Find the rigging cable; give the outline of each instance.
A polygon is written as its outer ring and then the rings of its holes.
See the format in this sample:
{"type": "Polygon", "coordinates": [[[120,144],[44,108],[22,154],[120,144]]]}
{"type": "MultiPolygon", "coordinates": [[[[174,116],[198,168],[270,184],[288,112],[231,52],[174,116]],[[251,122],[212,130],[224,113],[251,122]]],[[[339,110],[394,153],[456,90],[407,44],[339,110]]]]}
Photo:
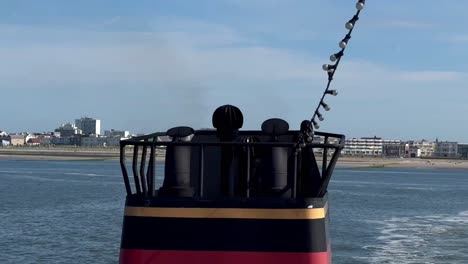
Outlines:
{"type": "Polygon", "coordinates": [[[322,69],[328,73],[328,81],[326,87],[310,121],[306,120],[302,122],[301,127],[302,134],[299,140],[300,143],[304,143],[304,141],[312,142],[313,138],[313,131],[312,126],[316,129],[320,128],[319,124],[316,118],[320,121],[324,121],[323,115],[319,111],[321,107],[326,111],[330,111],[330,107],[324,101],[325,96],[328,94],[335,96],[339,93],[335,90],[330,90],[331,83],[342,58],[345,50],[348,45],[349,40],[351,39],[351,35],[355,27],[356,23],[359,19],[359,14],[363,9],[365,5],[365,0],[359,0],[356,4],[357,13],[344,25],[349,31],[341,41],[338,46],[342,49],[340,51],[330,56],[330,60],[336,64],[323,64],[322,69]]]}

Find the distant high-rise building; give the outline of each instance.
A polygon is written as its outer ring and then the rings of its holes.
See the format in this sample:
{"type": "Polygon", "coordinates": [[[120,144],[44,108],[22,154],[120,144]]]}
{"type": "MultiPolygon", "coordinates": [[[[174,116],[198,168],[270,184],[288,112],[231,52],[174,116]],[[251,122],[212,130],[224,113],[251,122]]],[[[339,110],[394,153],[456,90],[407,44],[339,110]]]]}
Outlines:
{"type": "Polygon", "coordinates": [[[101,127],[101,120],[96,119],[87,117],[83,117],[85,118],[77,119],[75,121],[75,125],[80,129],[81,129],[83,134],[86,135],[100,135],[101,127]]]}

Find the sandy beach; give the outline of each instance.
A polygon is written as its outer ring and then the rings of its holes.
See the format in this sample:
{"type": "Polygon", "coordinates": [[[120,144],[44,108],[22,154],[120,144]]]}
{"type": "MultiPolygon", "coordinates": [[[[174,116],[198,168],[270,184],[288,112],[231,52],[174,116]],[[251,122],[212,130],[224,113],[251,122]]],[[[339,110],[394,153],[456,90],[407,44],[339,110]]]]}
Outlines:
{"type": "MultiPolygon", "coordinates": [[[[0,159],[44,160],[119,160],[119,149],[66,149],[62,148],[58,149],[43,149],[23,148],[21,149],[0,149],[0,159]]],[[[462,169],[468,169],[468,160],[442,159],[424,159],[414,158],[410,159],[396,158],[379,158],[357,157],[340,157],[337,164],[337,168],[439,168],[462,169]]],[[[157,156],[157,161],[163,161],[165,156],[157,156]]],[[[126,158],[132,158],[128,154],[126,158]]]]}
{"type": "Polygon", "coordinates": [[[413,158],[409,159],[397,158],[363,158],[345,157],[341,157],[337,163],[337,167],[344,168],[435,168],[458,169],[468,169],[468,160],[444,159],[425,159],[413,158]]]}
{"type": "MultiPolygon", "coordinates": [[[[10,159],[33,160],[118,160],[120,157],[119,149],[108,149],[88,148],[90,149],[79,148],[75,149],[71,148],[40,148],[36,149],[32,148],[19,148],[17,149],[9,148],[0,149],[0,159],[10,159]]],[[[132,158],[133,151],[128,151],[126,156],[128,160],[132,158]]],[[[164,157],[157,155],[156,159],[159,161],[163,161],[164,157]]]]}

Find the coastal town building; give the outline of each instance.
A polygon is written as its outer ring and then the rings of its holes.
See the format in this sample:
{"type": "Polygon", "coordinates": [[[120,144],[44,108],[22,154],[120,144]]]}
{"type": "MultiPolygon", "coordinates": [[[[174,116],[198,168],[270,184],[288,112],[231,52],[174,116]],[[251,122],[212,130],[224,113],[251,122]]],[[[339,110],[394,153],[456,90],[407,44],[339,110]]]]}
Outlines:
{"type": "Polygon", "coordinates": [[[67,124],[62,124],[59,128],[55,129],[55,132],[60,134],[58,135],[61,137],[65,137],[63,138],[69,137],[73,137],[73,136],[82,134],[82,132],[79,128],[74,125],[70,123],[65,123],[67,124]]]}
{"type": "Polygon", "coordinates": [[[75,124],[78,129],[81,129],[83,135],[100,135],[101,133],[101,120],[87,117],[82,117],[84,118],[77,119],[75,120],[75,124]]]}
{"type": "Polygon", "coordinates": [[[463,159],[468,159],[468,143],[459,143],[458,146],[458,156],[463,159]]]}
{"type": "Polygon", "coordinates": [[[418,148],[418,147],[411,143],[410,144],[406,143],[404,149],[404,153],[403,157],[408,158],[420,158],[421,156],[421,149],[418,148]]]}
{"type": "Polygon", "coordinates": [[[37,137],[33,137],[35,138],[31,138],[26,141],[26,144],[29,146],[37,146],[41,145],[43,140],[41,139],[43,138],[37,137]]]}
{"type": "Polygon", "coordinates": [[[55,145],[72,145],[76,146],[80,145],[81,137],[81,136],[77,135],[79,136],[69,137],[52,137],[50,140],[50,144],[54,146],[55,145]]]}
{"type": "Polygon", "coordinates": [[[383,154],[381,154],[385,157],[401,157],[404,152],[404,144],[400,141],[402,140],[383,140],[382,149],[383,154]]]}
{"type": "Polygon", "coordinates": [[[25,140],[25,135],[19,134],[12,134],[14,135],[10,135],[10,145],[15,146],[20,146],[25,145],[26,141],[25,140]]]}
{"type": "Polygon", "coordinates": [[[384,140],[379,137],[361,137],[363,138],[358,138],[346,139],[345,143],[345,147],[342,154],[346,156],[368,156],[381,157],[383,153],[383,144],[384,140]]]}
{"type": "Polygon", "coordinates": [[[25,137],[25,141],[26,145],[27,143],[30,139],[36,138],[36,135],[35,135],[31,133],[27,133],[27,135],[25,137]]]}
{"type": "Polygon", "coordinates": [[[0,146],[6,146],[10,145],[10,138],[8,133],[4,131],[0,131],[0,146]]]}
{"type": "MultiPolygon", "coordinates": [[[[75,120],[75,124],[69,123],[63,124],[52,132],[34,133],[14,133],[10,134],[0,129],[0,147],[13,146],[36,146],[40,145],[44,146],[65,145],[91,147],[96,147],[119,146],[121,140],[126,139],[143,134],[132,135],[126,130],[122,130],[112,129],[104,131],[104,136],[100,136],[101,124],[101,120],[85,117],[75,120]]],[[[405,141],[386,139],[374,136],[375,137],[366,137],[346,139],[344,148],[341,153],[344,156],[372,157],[395,158],[459,158],[468,159],[468,143],[460,143],[449,141],[444,141],[414,140],[405,141]]],[[[324,143],[324,137],[318,136],[314,136],[313,142],[318,143],[324,143]]],[[[156,141],[169,141],[172,139],[167,136],[159,136],[156,141]]],[[[323,155],[323,149],[319,148],[314,148],[315,155],[323,155]]],[[[338,143],[337,139],[329,138],[327,143],[333,144],[338,143]]],[[[328,155],[333,154],[330,149],[328,155]]],[[[208,130],[214,130],[210,128],[208,130]]]]}
{"type": "Polygon", "coordinates": [[[412,141],[413,145],[420,149],[420,157],[432,157],[434,153],[435,149],[435,143],[431,141],[429,141],[422,139],[424,140],[416,141],[412,141]]]}
{"type": "Polygon", "coordinates": [[[118,136],[122,137],[127,138],[129,137],[130,133],[129,131],[122,131],[111,129],[112,130],[107,130],[104,132],[104,136],[109,137],[114,137],[118,136]]]}
{"type": "Polygon", "coordinates": [[[38,139],[39,138],[42,140],[41,145],[49,145],[51,144],[51,140],[53,137],[53,135],[49,134],[41,134],[43,135],[38,135],[38,139]]]}
{"type": "Polygon", "coordinates": [[[125,139],[127,138],[121,137],[105,137],[93,135],[89,136],[83,136],[81,139],[81,146],[86,147],[103,147],[118,146],[120,145],[120,141],[125,139]]]}
{"type": "Polygon", "coordinates": [[[445,141],[443,142],[436,140],[435,144],[435,148],[434,152],[433,157],[440,158],[457,158],[458,156],[458,144],[457,142],[445,141]]]}
{"type": "Polygon", "coordinates": [[[79,145],[86,147],[93,147],[102,146],[102,145],[104,142],[104,138],[99,137],[94,135],[90,136],[83,136],[81,139],[81,144],[79,145]]]}
{"type": "Polygon", "coordinates": [[[403,157],[408,158],[409,158],[432,157],[435,149],[435,145],[434,142],[429,141],[422,139],[424,140],[417,141],[411,140],[404,143],[404,153],[403,157]]]}
{"type": "Polygon", "coordinates": [[[122,140],[129,139],[126,137],[121,137],[118,136],[114,137],[107,137],[104,145],[103,146],[107,147],[116,146],[120,146],[120,141],[122,140]]]}

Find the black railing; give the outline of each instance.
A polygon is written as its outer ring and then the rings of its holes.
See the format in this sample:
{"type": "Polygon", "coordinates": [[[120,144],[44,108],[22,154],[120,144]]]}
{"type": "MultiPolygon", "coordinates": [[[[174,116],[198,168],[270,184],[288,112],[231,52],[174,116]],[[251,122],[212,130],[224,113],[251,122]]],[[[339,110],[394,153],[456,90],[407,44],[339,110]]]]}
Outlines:
{"type": "MultiPolygon", "coordinates": [[[[233,149],[242,149],[246,152],[245,163],[245,171],[246,189],[243,193],[242,198],[251,198],[251,190],[250,186],[252,166],[252,150],[257,149],[272,149],[275,147],[280,147],[287,148],[291,154],[292,162],[292,172],[288,177],[285,191],[290,191],[290,197],[294,199],[298,196],[299,188],[298,177],[301,171],[305,161],[300,159],[300,154],[304,151],[308,151],[313,158],[310,162],[314,162],[321,179],[319,187],[312,196],[315,197],[321,197],[325,194],[335,166],[340,153],[344,146],[345,138],[343,135],[320,132],[315,132],[315,136],[319,136],[323,138],[323,142],[315,142],[298,145],[296,142],[214,142],[180,141],[175,142],[169,141],[158,141],[159,137],[166,136],[166,133],[156,133],[121,141],[120,146],[120,163],[127,195],[138,196],[144,198],[149,198],[156,197],[156,176],[157,150],[167,147],[171,147],[190,146],[195,152],[198,157],[198,168],[196,174],[198,174],[198,181],[195,187],[196,191],[194,197],[204,198],[205,174],[205,170],[210,164],[206,159],[206,149],[210,147],[230,147],[233,149]],[[133,152],[131,165],[133,176],[134,187],[133,189],[127,168],[127,155],[126,150],[133,146],[133,152]],[[314,149],[322,149],[322,161],[320,166],[315,158],[314,149]],[[332,138],[334,143],[329,143],[332,138]]],[[[241,134],[254,135],[261,135],[260,131],[248,131],[241,134]]],[[[197,131],[196,134],[210,134],[214,132],[202,131],[197,131]]]]}

